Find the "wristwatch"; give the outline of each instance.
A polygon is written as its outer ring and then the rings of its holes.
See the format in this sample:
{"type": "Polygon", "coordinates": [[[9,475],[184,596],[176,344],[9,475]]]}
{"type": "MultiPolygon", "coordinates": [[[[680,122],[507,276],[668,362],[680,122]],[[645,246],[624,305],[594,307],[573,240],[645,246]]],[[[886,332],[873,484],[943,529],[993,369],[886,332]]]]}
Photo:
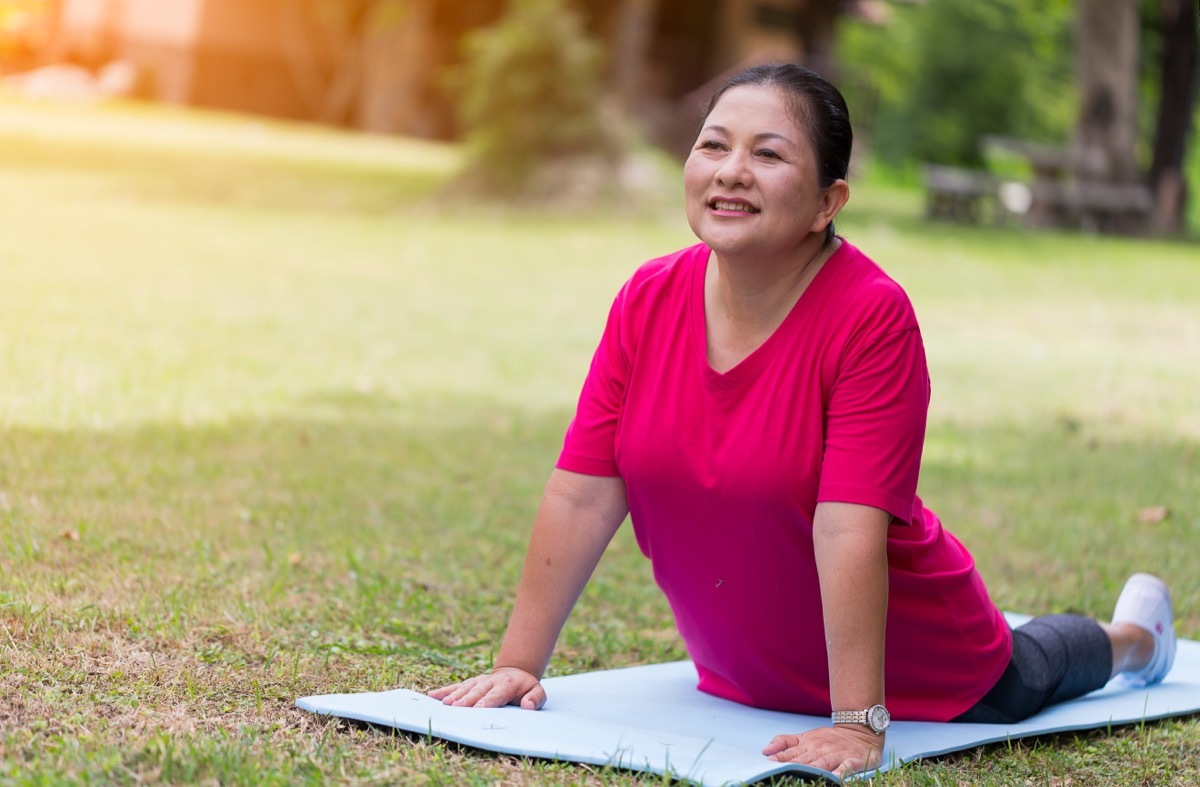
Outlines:
{"type": "Polygon", "coordinates": [[[834,711],[831,718],[833,724],[858,724],[868,727],[877,735],[883,734],[890,725],[891,715],[883,705],[877,704],[865,710],[853,711],[834,711]]]}

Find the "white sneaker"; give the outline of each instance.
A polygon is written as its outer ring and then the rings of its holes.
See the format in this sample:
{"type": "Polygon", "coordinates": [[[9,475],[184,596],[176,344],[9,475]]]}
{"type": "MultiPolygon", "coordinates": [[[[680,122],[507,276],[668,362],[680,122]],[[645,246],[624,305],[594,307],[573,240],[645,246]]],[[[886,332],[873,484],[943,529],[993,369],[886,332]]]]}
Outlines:
{"type": "Polygon", "coordinates": [[[1133,687],[1143,687],[1161,682],[1169,672],[1173,664],[1176,650],[1176,638],[1173,623],[1173,609],[1169,590],[1162,580],[1152,575],[1139,573],[1131,576],[1127,581],[1118,599],[1112,618],[1112,624],[1132,623],[1150,632],[1155,641],[1155,651],[1147,666],[1135,672],[1121,673],[1124,680],[1133,687]]]}

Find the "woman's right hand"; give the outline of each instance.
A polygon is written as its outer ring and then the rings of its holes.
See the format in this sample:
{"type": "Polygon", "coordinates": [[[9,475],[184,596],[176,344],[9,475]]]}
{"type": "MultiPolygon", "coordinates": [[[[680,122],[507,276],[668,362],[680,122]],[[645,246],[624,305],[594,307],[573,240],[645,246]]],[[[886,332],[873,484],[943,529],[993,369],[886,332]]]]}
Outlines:
{"type": "Polygon", "coordinates": [[[545,669],[560,631],[601,556],[628,512],[625,486],[621,478],[583,475],[555,468],[548,480],[533,528],[514,607],[503,642],[495,660],[502,665],[490,673],[430,691],[429,696],[451,706],[496,708],[515,703],[528,710],[541,709],[547,698],[537,676],[545,669]]]}
{"type": "Polygon", "coordinates": [[[430,691],[427,695],[448,705],[466,707],[496,708],[511,704],[519,704],[521,708],[528,710],[539,710],[546,702],[546,694],[537,677],[522,669],[515,667],[499,667],[490,673],[430,691]]]}

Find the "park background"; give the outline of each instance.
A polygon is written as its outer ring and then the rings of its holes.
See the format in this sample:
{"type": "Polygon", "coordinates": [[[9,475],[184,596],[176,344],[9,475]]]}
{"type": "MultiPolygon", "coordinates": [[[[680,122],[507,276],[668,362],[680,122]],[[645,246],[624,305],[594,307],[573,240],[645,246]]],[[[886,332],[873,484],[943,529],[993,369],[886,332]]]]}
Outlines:
{"type": "MultiPolygon", "coordinates": [[[[1172,583],[1182,636],[1200,636],[1200,587],[1194,555],[1200,539],[1200,253],[1195,188],[1196,4],[1169,0],[810,2],[267,0],[261,2],[0,0],[0,781],[635,783],[647,779],[617,771],[517,760],[311,717],[291,707],[298,695],[430,686],[488,667],[503,628],[533,512],[613,294],[639,262],[690,242],[680,203],[679,162],[706,91],[723,73],[756,59],[797,58],[831,75],[846,90],[858,136],[850,202],[838,230],[881,262],[909,291],[923,324],[935,387],[921,493],[971,548],[1000,606],[1030,613],[1072,610],[1105,617],[1128,573],[1153,569],[1172,583]],[[1037,180],[1041,153],[1057,158],[1054,183],[1037,180]]],[[[883,784],[1194,784],[1200,777],[1200,729],[1188,719],[1017,743],[903,768],[883,784]]],[[[566,630],[550,670],[559,674],[684,657],[666,608],[627,529],[621,531],[566,630]]]]}

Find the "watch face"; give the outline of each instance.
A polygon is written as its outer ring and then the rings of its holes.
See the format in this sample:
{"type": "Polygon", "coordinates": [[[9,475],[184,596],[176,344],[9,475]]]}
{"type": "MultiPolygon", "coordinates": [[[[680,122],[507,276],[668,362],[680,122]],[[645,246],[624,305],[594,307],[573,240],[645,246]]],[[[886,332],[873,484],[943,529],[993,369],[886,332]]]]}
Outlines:
{"type": "Polygon", "coordinates": [[[890,723],[890,714],[883,705],[876,705],[868,710],[868,723],[871,728],[877,732],[880,732],[887,729],[890,723]]]}

